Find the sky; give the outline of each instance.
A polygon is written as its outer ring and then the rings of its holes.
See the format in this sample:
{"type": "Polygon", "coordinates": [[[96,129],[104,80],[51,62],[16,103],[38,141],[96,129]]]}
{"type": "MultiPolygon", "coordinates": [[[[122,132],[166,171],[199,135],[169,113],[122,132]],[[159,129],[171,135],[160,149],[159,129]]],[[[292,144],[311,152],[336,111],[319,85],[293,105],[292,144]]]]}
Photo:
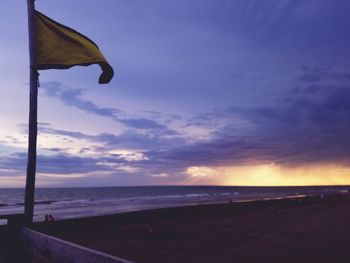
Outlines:
{"type": "MultiPolygon", "coordinates": [[[[47,16],[80,32],[95,41],[115,71],[115,78],[107,85],[98,85],[99,66],[77,67],[67,70],[40,70],[38,119],[39,123],[37,175],[36,186],[41,187],[72,187],[150,185],[327,185],[350,184],[350,15],[350,2],[346,0],[179,0],[175,1],[153,0],[147,1],[131,0],[36,0],[36,8],[47,16]]],[[[0,187],[24,187],[26,170],[29,94],[27,10],[25,0],[2,0],[0,12],[0,90],[0,187]]]]}

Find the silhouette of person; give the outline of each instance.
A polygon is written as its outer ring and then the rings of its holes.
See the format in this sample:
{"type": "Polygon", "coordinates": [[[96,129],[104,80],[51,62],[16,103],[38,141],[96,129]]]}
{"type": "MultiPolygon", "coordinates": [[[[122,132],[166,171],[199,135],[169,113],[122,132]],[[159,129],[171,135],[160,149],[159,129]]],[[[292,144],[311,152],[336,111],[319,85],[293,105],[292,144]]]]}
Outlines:
{"type": "Polygon", "coordinates": [[[48,216],[50,224],[51,223],[55,221],[54,217],[50,214],[48,216]]]}

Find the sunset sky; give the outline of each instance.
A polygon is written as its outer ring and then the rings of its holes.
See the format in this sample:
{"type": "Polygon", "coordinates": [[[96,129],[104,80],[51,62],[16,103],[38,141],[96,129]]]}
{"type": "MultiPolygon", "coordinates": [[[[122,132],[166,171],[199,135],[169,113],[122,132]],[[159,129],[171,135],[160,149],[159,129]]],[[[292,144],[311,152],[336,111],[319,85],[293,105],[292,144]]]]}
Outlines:
{"type": "MultiPolygon", "coordinates": [[[[96,42],[117,73],[109,85],[98,85],[99,66],[77,67],[67,70],[40,70],[37,183],[38,187],[213,184],[224,185],[295,185],[350,184],[350,0],[178,0],[174,1],[154,0],[147,1],[111,0],[36,0],[36,8],[47,16],[80,32],[96,42]]],[[[27,13],[26,0],[1,0],[0,17],[0,90],[0,187],[25,187],[29,91],[27,13]]]]}

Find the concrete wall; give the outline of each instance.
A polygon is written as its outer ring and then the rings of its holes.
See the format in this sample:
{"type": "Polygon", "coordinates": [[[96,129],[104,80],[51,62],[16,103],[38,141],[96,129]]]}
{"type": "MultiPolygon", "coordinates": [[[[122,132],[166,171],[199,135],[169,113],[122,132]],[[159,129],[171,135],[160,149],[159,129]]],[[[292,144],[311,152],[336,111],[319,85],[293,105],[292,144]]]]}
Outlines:
{"type": "Polygon", "coordinates": [[[124,259],[113,256],[91,249],[47,235],[25,227],[21,227],[21,239],[22,245],[26,253],[30,255],[33,258],[35,258],[35,262],[66,263],[131,263],[133,262],[124,259]]]}

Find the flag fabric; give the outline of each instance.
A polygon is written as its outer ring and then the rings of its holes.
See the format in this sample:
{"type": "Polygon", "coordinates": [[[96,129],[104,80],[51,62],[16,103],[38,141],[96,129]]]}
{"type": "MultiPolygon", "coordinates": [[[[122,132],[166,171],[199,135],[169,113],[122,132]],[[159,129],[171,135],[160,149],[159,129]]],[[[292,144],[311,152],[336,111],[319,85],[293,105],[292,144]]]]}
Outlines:
{"type": "Polygon", "coordinates": [[[93,64],[97,64],[101,67],[102,73],[99,79],[99,83],[102,84],[108,83],[112,78],[114,74],[113,68],[109,64],[95,43],[91,40],[78,32],[51,19],[35,10],[35,69],[39,70],[52,69],[67,69],[77,65],[84,66],[88,66],[93,64]]]}

